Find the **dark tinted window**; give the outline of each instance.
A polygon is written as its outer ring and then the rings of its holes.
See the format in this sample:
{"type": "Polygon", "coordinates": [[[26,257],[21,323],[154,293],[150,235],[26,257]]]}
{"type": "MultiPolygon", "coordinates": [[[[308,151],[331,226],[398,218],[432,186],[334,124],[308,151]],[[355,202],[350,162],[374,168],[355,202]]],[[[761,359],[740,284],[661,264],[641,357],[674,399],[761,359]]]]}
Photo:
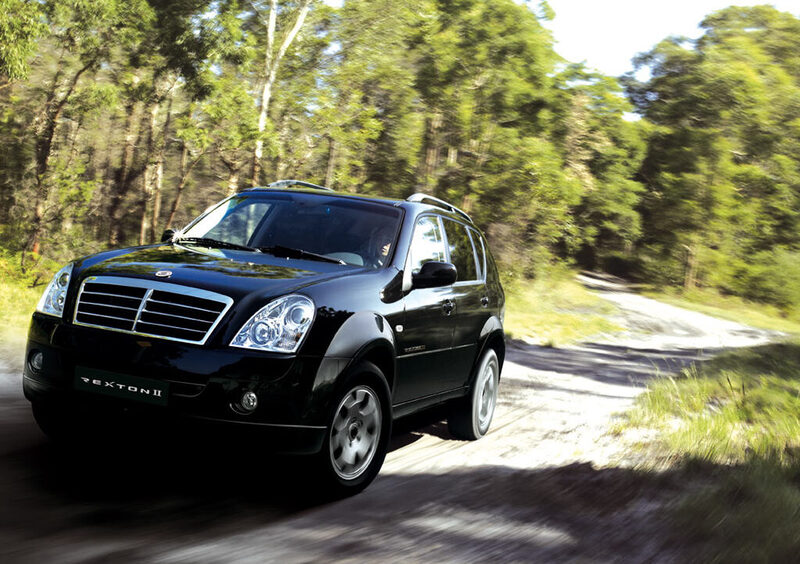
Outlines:
{"type": "Polygon", "coordinates": [[[208,237],[255,247],[285,246],[337,258],[351,265],[378,267],[386,264],[393,251],[402,212],[395,207],[340,197],[301,193],[254,192],[245,196],[236,196],[219,205],[183,234],[188,237],[208,237]]]}
{"type": "Polygon", "coordinates": [[[444,222],[450,254],[450,260],[456,267],[458,274],[458,281],[477,280],[477,273],[475,259],[472,244],[468,235],[466,227],[456,222],[445,219],[444,222]]]}

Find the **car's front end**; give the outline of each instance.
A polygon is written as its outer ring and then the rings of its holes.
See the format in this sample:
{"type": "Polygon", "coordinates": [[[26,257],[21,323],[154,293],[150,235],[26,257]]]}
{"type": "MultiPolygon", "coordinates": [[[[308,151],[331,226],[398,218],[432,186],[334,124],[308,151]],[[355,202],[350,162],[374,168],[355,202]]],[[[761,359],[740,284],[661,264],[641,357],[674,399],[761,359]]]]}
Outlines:
{"type": "Polygon", "coordinates": [[[258,292],[266,307],[247,308],[248,288],[231,293],[232,284],[226,284],[226,294],[198,288],[198,271],[192,272],[193,286],[164,281],[154,276],[172,271],[155,266],[148,275],[92,274],[93,268],[58,273],[30,325],[23,380],[25,395],[30,401],[88,411],[94,408],[164,412],[233,423],[256,424],[286,434],[286,450],[318,449],[323,427],[310,421],[313,378],[321,359],[320,355],[300,355],[294,346],[282,349],[273,337],[273,350],[258,345],[270,339],[268,322],[254,328],[253,318],[259,314],[267,318],[276,309],[287,309],[278,330],[292,331],[293,345],[299,345],[298,331],[306,331],[314,316],[314,303],[303,295],[286,293],[286,284],[275,284],[273,291],[258,292]],[[229,293],[239,297],[238,308],[229,293]],[[62,310],[52,305],[60,300],[62,310]],[[68,278],[64,288],[58,284],[68,278]]]}
{"type": "MultiPolygon", "coordinates": [[[[162,244],[105,252],[75,261],[58,272],[45,291],[30,325],[23,379],[24,392],[45,431],[59,431],[55,416],[66,412],[94,417],[94,427],[102,428],[105,414],[144,414],[146,418],[203,419],[227,426],[238,425],[274,435],[270,450],[292,452],[318,452],[324,439],[326,391],[315,388],[331,338],[352,312],[329,307],[325,286],[345,278],[389,279],[392,275],[387,269],[372,268],[310,253],[289,257],[285,247],[257,249],[234,244],[216,247],[208,240],[175,238],[162,244]]],[[[266,209],[276,209],[283,200],[257,195],[217,216],[215,222],[254,202],[266,209]]],[[[311,195],[295,197],[307,208],[318,203],[311,195]]],[[[335,201],[321,208],[329,217],[335,201]]],[[[379,301],[380,280],[375,285],[374,300],[379,301]]]]}

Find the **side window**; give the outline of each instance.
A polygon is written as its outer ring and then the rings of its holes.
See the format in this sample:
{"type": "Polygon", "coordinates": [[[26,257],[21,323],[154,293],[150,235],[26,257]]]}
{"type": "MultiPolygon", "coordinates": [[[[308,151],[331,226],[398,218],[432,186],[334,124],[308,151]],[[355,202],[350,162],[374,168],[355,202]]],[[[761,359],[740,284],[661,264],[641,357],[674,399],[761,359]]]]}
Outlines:
{"type": "Polygon", "coordinates": [[[459,223],[445,219],[444,222],[450,253],[451,262],[455,265],[458,272],[458,281],[465,281],[478,280],[475,257],[472,244],[469,237],[466,227],[459,223]]]}
{"type": "Polygon", "coordinates": [[[434,261],[444,262],[446,260],[445,247],[438,220],[434,217],[430,216],[424,216],[418,220],[415,228],[411,245],[410,260],[410,268],[412,273],[417,273],[424,263],[434,261]]]}

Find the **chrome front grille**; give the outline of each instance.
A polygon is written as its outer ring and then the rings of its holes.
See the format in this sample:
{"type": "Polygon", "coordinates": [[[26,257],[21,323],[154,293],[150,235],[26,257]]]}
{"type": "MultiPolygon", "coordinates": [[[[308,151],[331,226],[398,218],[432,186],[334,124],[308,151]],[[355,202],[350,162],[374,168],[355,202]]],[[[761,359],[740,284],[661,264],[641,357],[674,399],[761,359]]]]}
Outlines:
{"type": "Polygon", "coordinates": [[[73,320],[75,324],[145,336],[161,338],[190,343],[203,344],[234,301],[229,297],[221,294],[184,286],[149,280],[104,276],[88,277],[81,285],[73,320]]]}

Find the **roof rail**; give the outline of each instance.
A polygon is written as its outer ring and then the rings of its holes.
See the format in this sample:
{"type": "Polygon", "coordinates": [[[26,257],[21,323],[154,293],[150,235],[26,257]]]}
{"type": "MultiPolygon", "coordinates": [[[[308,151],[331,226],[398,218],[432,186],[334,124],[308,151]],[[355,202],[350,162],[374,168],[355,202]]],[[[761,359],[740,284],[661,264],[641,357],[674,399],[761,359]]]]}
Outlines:
{"type": "Polygon", "coordinates": [[[301,186],[316,189],[330,191],[335,191],[331,188],[303,181],[297,180],[287,179],[289,180],[279,180],[271,183],[266,186],[269,188],[287,188],[293,186],[301,186]]]}
{"type": "Polygon", "coordinates": [[[464,211],[443,200],[423,193],[414,193],[405,200],[412,202],[418,202],[425,203],[439,207],[458,214],[462,216],[469,221],[472,222],[471,217],[464,211]]]}

